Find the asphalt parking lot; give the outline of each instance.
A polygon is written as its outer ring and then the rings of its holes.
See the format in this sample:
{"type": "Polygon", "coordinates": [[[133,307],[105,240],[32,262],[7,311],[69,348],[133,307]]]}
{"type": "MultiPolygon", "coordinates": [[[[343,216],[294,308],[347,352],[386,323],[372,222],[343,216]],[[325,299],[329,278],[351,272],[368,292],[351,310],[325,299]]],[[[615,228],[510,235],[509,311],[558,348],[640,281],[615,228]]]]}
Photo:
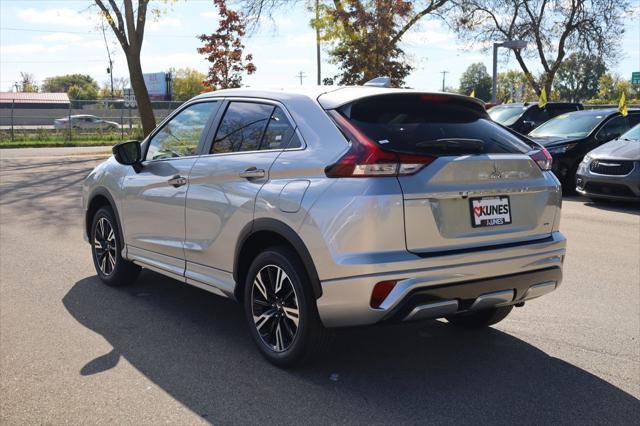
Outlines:
{"type": "Polygon", "coordinates": [[[246,331],[239,305],[145,270],[135,285],[125,289],[106,288],[95,276],[88,247],[81,236],[80,183],[99,158],[95,156],[49,156],[45,150],[28,156],[0,154],[0,424],[185,424],[468,423],[636,423],[640,413],[640,210],[617,204],[595,205],[577,197],[564,200],[561,229],[569,239],[563,286],[553,294],[515,310],[508,319],[493,328],[478,332],[464,332],[437,321],[401,326],[385,326],[343,330],[337,334],[331,351],[323,361],[299,370],[280,370],[263,361],[246,331]]]}

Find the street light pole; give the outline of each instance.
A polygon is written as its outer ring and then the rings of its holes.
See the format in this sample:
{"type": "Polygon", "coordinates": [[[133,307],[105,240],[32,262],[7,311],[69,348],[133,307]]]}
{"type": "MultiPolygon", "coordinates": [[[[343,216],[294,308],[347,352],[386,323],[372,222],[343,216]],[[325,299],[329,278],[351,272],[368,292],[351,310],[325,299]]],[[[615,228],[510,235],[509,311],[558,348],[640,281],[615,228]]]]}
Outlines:
{"type": "Polygon", "coordinates": [[[514,50],[520,50],[525,48],[528,42],[521,40],[508,40],[503,42],[493,44],[493,65],[492,88],[492,103],[495,104],[497,103],[497,53],[499,47],[505,47],[514,50]]]}
{"type": "Polygon", "coordinates": [[[441,71],[442,76],[443,74],[442,85],[442,90],[444,93],[445,89],[445,77],[448,72],[448,71],[444,70],[446,71],[441,71]]]}

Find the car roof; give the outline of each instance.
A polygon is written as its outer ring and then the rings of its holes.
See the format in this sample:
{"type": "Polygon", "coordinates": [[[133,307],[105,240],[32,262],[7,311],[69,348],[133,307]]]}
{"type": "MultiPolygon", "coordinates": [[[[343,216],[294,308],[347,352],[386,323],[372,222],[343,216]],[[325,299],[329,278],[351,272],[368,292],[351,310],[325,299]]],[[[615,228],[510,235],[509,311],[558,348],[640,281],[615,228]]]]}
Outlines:
{"type": "MultiPolygon", "coordinates": [[[[517,103],[501,104],[495,105],[494,108],[500,107],[509,108],[525,108],[533,106],[538,105],[538,102],[515,102],[517,103]]],[[[579,103],[563,102],[549,102],[545,105],[550,106],[578,106],[583,105],[579,103]]]]}
{"type": "MultiPolygon", "coordinates": [[[[618,108],[607,108],[603,109],[591,109],[576,111],[569,112],[562,115],[604,115],[609,116],[614,115],[620,112],[618,108]]],[[[634,109],[628,109],[628,113],[636,113],[640,112],[640,109],[634,109]]]]}
{"type": "Polygon", "coordinates": [[[397,94],[412,94],[443,95],[476,103],[484,108],[484,102],[479,99],[457,94],[442,92],[428,92],[411,89],[385,88],[370,86],[300,86],[302,87],[260,88],[248,88],[228,89],[202,94],[193,99],[202,99],[220,97],[248,97],[263,98],[286,101],[296,97],[306,97],[318,102],[324,109],[334,109],[359,99],[380,95],[397,94]]]}

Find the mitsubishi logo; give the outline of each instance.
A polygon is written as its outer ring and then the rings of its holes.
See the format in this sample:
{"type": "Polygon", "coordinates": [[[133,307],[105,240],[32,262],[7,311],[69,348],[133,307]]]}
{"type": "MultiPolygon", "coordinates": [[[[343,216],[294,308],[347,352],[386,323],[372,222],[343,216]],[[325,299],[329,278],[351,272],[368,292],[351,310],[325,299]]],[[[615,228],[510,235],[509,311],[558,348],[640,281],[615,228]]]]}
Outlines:
{"type": "Polygon", "coordinates": [[[503,174],[498,168],[496,163],[494,162],[493,166],[493,170],[489,175],[489,179],[495,179],[493,180],[501,179],[503,178],[503,174]]]}

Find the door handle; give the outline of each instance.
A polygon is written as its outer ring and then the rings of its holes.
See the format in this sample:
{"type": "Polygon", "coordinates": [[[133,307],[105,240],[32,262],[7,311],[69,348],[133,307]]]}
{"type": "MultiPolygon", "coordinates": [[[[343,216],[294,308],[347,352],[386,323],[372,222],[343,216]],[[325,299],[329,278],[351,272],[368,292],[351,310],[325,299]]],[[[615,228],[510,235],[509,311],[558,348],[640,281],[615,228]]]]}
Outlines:
{"type": "Polygon", "coordinates": [[[169,184],[176,188],[187,184],[187,178],[177,175],[167,181],[169,184]]]}
{"type": "Polygon", "coordinates": [[[265,177],[266,173],[264,169],[258,169],[255,167],[250,167],[245,170],[244,171],[239,173],[240,177],[249,179],[256,178],[261,178],[265,177]]]}

